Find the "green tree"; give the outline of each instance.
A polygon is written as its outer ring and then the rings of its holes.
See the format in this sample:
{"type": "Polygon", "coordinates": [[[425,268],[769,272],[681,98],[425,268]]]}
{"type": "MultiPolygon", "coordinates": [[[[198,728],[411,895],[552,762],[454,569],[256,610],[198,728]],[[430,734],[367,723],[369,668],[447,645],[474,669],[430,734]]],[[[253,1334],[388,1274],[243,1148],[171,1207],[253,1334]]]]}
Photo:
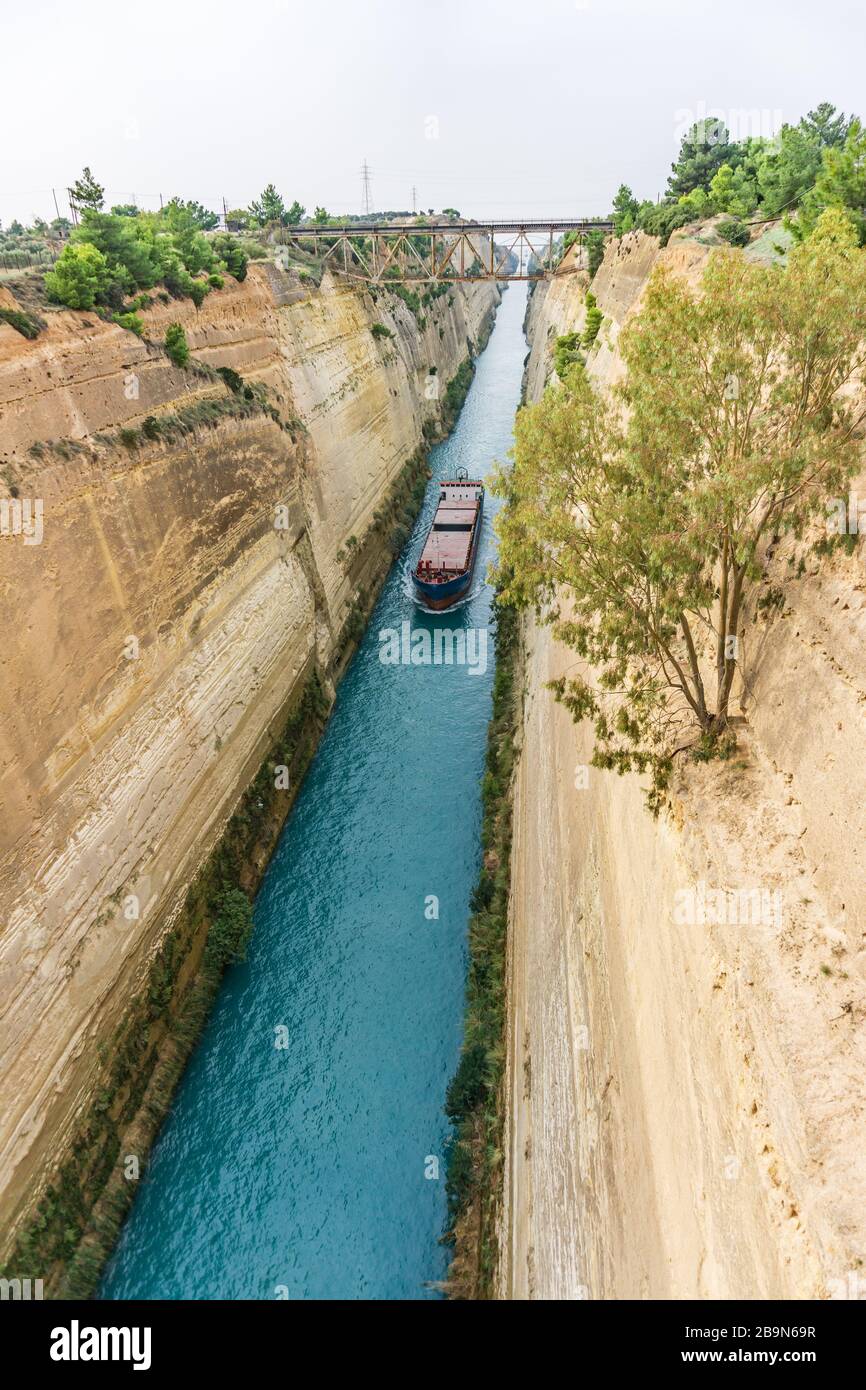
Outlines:
{"type": "Polygon", "coordinates": [[[716,173],[710,183],[709,190],[710,200],[715,211],[731,213],[736,216],[746,216],[756,208],[758,200],[757,182],[751,178],[742,165],[735,169],[728,164],[723,164],[716,173]]]}
{"type": "Polygon", "coordinates": [[[829,207],[843,209],[856,228],[860,244],[866,243],[866,130],[857,118],[850,121],[844,145],[828,145],[823,152],[821,169],[813,188],[806,195],[797,221],[791,224],[795,235],[801,239],[811,234],[818,223],[823,209],[829,207]]]}
{"type": "Polygon", "coordinates": [[[632,191],[627,185],[621,184],[613,201],[613,212],[616,236],[620,236],[635,226],[639,208],[639,204],[632,191]]]}
{"type": "Polygon", "coordinates": [[[166,328],[165,343],[165,350],[171,361],[178,367],[185,367],[189,360],[189,347],[183,327],[177,323],[172,323],[166,328]]]}
{"type": "Polygon", "coordinates": [[[81,223],[72,233],[71,240],[75,243],[88,243],[100,250],[107,260],[113,284],[120,295],[154,286],[160,276],[160,269],[150,230],[145,220],[110,214],[87,208],[83,213],[81,223]]]}
{"type": "Polygon", "coordinates": [[[93,244],[67,244],[51,271],[45,275],[46,292],[52,301],[77,309],[91,309],[106,289],[111,279],[107,259],[93,244]]]}
{"type": "Polygon", "coordinates": [[[843,113],[839,113],[831,103],[823,102],[814,110],[809,112],[799,123],[799,127],[804,134],[813,139],[821,148],[845,145],[851,122],[843,113]]]}
{"type": "Polygon", "coordinates": [[[200,229],[200,223],[194,211],[179,199],[173,199],[166,205],[163,215],[164,223],[171,235],[172,243],[178,252],[185,267],[193,276],[204,270],[212,270],[214,260],[214,253],[211,244],[200,229]]]}
{"type": "Polygon", "coordinates": [[[253,225],[255,220],[251,215],[249,209],[236,208],[228,210],[226,217],[227,226],[242,229],[246,229],[253,225]]]}
{"type": "Polygon", "coordinates": [[[594,295],[588,291],[586,298],[586,322],[582,340],[583,347],[588,348],[595,342],[604,318],[603,312],[599,309],[594,295]]]}
{"type": "Polygon", "coordinates": [[[220,259],[227,269],[237,280],[242,281],[246,278],[248,262],[246,253],[237,238],[227,233],[222,233],[212,238],[212,245],[215,255],[220,259]]]}
{"type": "Polygon", "coordinates": [[[580,349],[581,343],[581,334],[576,330],[557,337],[554,347],[553,361],[555,369],[560,380],[564,380],[574,364],[584,365],[585,359],[580,349]]]}
{"type": "Polygon", "coordinates": [[[508,498],[496,521],[501,539],[498,567],[506,601],[536,608],[586,664],[584,672],[555,684],[555,692],[576,718],[594,721],[596,767],[651,773],[650,806],[660,807],[676,753],[688,746],[708,752],[725,737],[732,686],[738,665],[744,600],[763,572],[761,558],[767,538],[787,529],[798,530],[825,505],[828,495],[843,496],[859,461],[858,431],[865,415],[861,382],[866,358],[866,262],[844,213],[825,212],[810,240],[791,251],[787,270],[750,263],[738,251],[719,250],[710,257],[699,296],[663,266],[653,274],[641,310],[619,338],[627,376],[612,396],[597,394],[586,372],[578,368],[517,417],[513,470],[499,469],[496,488],[508,498]]]}
{"type": "Polygon", "coordinates": [[[71,199],[76,206],[99,210],[103,207],[104,199],[104,189],[93,176],[89,167],[85,166],[81,176],[72,186],[69,191],[71,199]]]}
{"type": "MultiPolygon", "coordinates": [[[[713,203],[708,192],[700,186],[679,197],[677,206],[687,210],[692,219],[697,220],[711,214],[713,203]]],[[[661,204],[662,208],[672,206],[668,204],[661,204]]],[[[722,166],[724,170],[730,166],[722,166]]]]}
{"type": "Polygon", "coordinates": [[[285,220],[287,225],[297,225],[303,220],[305,213],[305,209],[298,201],[294,201],[287,211],[285,220]]]}
{"type": "Polygon", "coordinates": [[[141,211],[135,203],[129,204],[114,205],[111,209],[111,215],[118,216],[137,217],[141,211]]]}
{"type": "Polygon", "coordinates": [[[315,209],[313,219],[314,223],[321,225],[326,225],[330,219],[327,211],[324,207],[318,206],[315,209]]]}
{"type": "Polygon", "coordinates": [[[590,282],[593,279],[604,258],[605,246],[605,240],[603,231],[594,228],[586,234],[586,245],[588,261],[588,270],[590,282]]]}
{"type": "Polygon", "coordinates": [[[673,231],[702,216],[707,203],[702,190],[695,190],[682,201],[675,203],[664,202],[656,204],[642,204],[639,215],[639,224],[648,234],[658,236],[662,246],[666,245],[673,231]],[[695,197],[700,196],[701,207],[699,211],[689,200],[693,193],[695,197]]]}
{"type": "Polygon", "coordinates": [[[209,930],[205,948],[204,958],[207,965],[221,971],[231,964],[244,959],[247,943],[252,930],[252,908],[249,898],[242,890],[234,888],[224,888],[217,898],[215,914],[209,930]]]}
{"type": "Polygon", "coordinates": [[[185,201],[177,197],[173,197],[167,205],[167,208],[177,208],[187,215],[195,226],[202,231],[208,231],[217,228],[219,224],[219,218],[216,213],[207,209],[199,202],[192,200],[185,201]]]}
{"type": "Polygon", "coordinates": [[[677,162],[672,165],[672,173],[668,180],[668,197],[674,200],[698,187],[708,190],[711,179],[721,166],[727,163],[733,168],[741,161],[742,153],[740,147],[730,142],[727,128],[721,120],[709,118],[695,123],[683,139],[677,162]]]}
{"type": "Polygon", "coordinates": [[[254,201],[250,204],[249,213],[253,220],[261,227],[273,222],[284,223],[287,219],[284,201],[271,182],[263,191],[259,199],[254,201]]]}
{"type": "Polygon", "coordinates": [[[770,217],[778,216],[784,210],[798,203],[807,190],[813,186],[822,161],[821,147],[813,135],[798,127],[784,125],[781,130],[775,145],[769,149],[759,163],[757,173],[758,186],[764,212],[770,217]]]}

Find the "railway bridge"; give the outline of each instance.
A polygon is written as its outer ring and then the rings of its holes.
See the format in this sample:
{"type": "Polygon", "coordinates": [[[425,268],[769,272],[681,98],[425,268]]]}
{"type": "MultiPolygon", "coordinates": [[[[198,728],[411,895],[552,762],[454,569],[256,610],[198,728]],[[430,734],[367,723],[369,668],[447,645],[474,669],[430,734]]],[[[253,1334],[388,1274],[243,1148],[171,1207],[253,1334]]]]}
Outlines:
{"type": "Polygon", "coordinates": [[[366,283],[436,284],[445,281],[486,280],[508,281],[544,279],[555,273],[554,248],[560,237],[570,233],[581,243],[593,232],[611,233],[614,223],[606,219],[563,219],[559,220],[437,221],[386,223],[373,221],[338,224],[302,224],[283,227],[278,234],[278,248],[283,245],[287,262],[293,244],[317,257],[325,267],[366,283]]]}

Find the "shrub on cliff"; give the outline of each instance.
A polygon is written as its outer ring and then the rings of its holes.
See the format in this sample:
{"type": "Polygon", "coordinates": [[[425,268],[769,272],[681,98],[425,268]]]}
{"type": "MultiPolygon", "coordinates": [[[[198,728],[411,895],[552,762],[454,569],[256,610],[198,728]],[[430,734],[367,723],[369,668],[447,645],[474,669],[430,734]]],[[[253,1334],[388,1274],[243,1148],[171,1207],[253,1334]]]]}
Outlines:
{"type": "Polygon", "coordinates": [[[164,344],[166,353],[174,364],[179,367],[185,367],[189,360],[189,348],[184,329],[179,323],[173,323],[167,327],[164,344]]]}
{"type": "Polygon", "coordinates": [[[586,242],[589,278],[592,280],[604,258],[604,233],[599,229],[593,229],[587,233],[586,242]]]}
{"type": "Polygon", "coordinates": [[[158,252],[143,218],[129,218],[89,209],[84,212],[81,224],[72,232],[71,243],[93,246],[105,257],[110,274],[111,297],[116,301],[138,289],[152,288],[160,278],[160,262],[158,252]]]}
{"type": "Polygon", "coordinates": [[[27,339],[34,339],[40,334],[40,323],[26,313],[0,306],[0,322],[6,323],[27,339]]]}
{"type": "Polygon", "coordinates": [[[844,496],[859,459],[858,431],[866,414],[857,388],[866,359],[866,256],[858,249],[856,232],[841,210],[827,210],[810,239],[790,253],[788,268],[756,265],[731,249],[717,250],[708,263],[699,297],[663,266],[655,270],[641,312],[620,335],[626,378],[609,398],[596,392],[586,372],[572,368],[564,382],[517,416],[513,471],[499,470],[497,487],[509,500],[497,521],[506,600],[535,607],[591,670],[552,687],[577,720],[590,719],[595,728],[595,767],[651,774],[650,806],[661,806],[676,754],[700,742],[726,746],[729,702],[739,663],[744,601],[764,571],[761,557],[769,538],[787,530],[797,533],[826,506],[827,496],[844,496]]]}
{"type": "Polygon", "coordinates": [[[581,336],[579,332],[574,331],[557,337],[554,350],[554,367],[560,380],[564,380],[571,367],[577,365],[584,366],[584,358],[580,350],[581,336]]]}
{"type": "Polygon", "coordinates": [[[134,333],[139,337],[143,336],[144,327],[143,322],[139,315],[133,312],[128,312],[124,313],[117,313],[113,315],[114,322],[123,328],[134,333]]]}
{"type": "Polygon", "coordinates": [[[588,348],[594,343],[602,324],[604,316],[602,311],[598,307],[593,293],[588,293],[586,297],[586,324],[582,340],[583,347],[588,348]]]}
{"type": "Polygon", "coordinates": [[[91,309],[107,288],[110,278],[106,257],[94,246],[87,244],[72,244],[66,246],[51,271],[46,274],[45,285],[49,299],[75,309],[91,309]]]}
{"type": "Polygon", "coordinates": [[[445,422],[448,427],[459,414],[467,395],[474,376],[475,369],[471,357],[467,356],[461,363],[457,371],[448,383],[445,391],[443,405],[443,413],[445,422]]]}
{"type": "Polygon", "coordinates": [[[105,304],[124,312],[126,297],[162,283],[171,295],[192,297],[198,307],[212,286],[202,275],[219,280],[223,266],[240,280],[246,276],[248,252],[233,238],[224,234],[211,240],[203,234],[198,206],[173,199],[162,212],[129,216],[86,208],[79,226],[72,232],[71,241],[46,279],[49,294],[57,301],[77,308],[105,304]],[[99,266],[99,273],[89,287],[81,285],[83,261],[99,266]],[[80,250],[88,246],[100,254],[103,262],[95,262],[91,253],[80,250]]]}
{"type": "Polygon", "coordinates": [[[235,394],[240,394],[244,388],[244,384],[242,376],[236,371],[229,367],[226,366],[217,368],[218,373],[228,388],[235,394]]]}
{"type": "Polygon", "coordinates": [[[732,246],[743,247],[750,243],[750,235],[747,226],[735,218],[721,223],[717,227],[718,235],[732,246]]]}
{"type": "Polygon", "coordinates": [[[205,297],[210,291],[210,285],[205,281],[201,279],[193,279],[187,292],[195,304],[196,308],[200,307],[205,297]]]}
{"type": "Polygon", "coordinates": [[[644,231],[659,238],[662,246],[666,246],[673,231],[695,220],[699,215],[686,203],[643,204],[639,217],[639,224],[644,231]]]}
{"type": "Polygon", "coordinates": [[[216,898],[216,912],[209,930],[204,955],[206,965],[221,971],[227,966],[244,958],[247,943],[252,930],[252,906],[246,894],[238,888],[226,888],[216,898]]]}

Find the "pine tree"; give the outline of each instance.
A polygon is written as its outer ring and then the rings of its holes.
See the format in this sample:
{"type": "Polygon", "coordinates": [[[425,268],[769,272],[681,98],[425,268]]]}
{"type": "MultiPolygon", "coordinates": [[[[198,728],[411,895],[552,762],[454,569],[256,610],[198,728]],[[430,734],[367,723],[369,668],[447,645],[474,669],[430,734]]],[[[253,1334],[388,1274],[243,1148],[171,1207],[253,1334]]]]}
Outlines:
{"type": "Polygon", "coordinates": [[[104,188],[94,178],[88,165],[84,167],[81,177],[72,186],[69,191],[72,202],[79,207],[86,207],[100,210],[104,203],[104,188]]]}

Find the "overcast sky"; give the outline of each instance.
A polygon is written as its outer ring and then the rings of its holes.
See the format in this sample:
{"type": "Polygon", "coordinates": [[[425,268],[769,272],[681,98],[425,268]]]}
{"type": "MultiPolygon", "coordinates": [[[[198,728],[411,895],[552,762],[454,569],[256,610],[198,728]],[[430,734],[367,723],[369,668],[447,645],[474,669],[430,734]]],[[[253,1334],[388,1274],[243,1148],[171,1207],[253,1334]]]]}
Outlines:
{"type": "Polygon", "coordinates": [[[271,180],[287,199],[337,212],[361,210],[361,162],[369,161],[374,205],[382,210],[410,208],[414,184],[420,208],[451,206],[476,217],[606,214],[618,184],[625,180],[640,197],[655,197],[663,188],[684,125],[708,111],[724,113],[738,134],[769,134],[823,100],[865,115],[866,6],[853,0],[653,0],[281,0],[26,0],[4,8],[0,221],[55,215],[51,189],[67,215],[66,187],[87,163],[107,189],[107,203],[136,200],[149,208],[175,194],[216,207],[245,205],[271,180]]]}

